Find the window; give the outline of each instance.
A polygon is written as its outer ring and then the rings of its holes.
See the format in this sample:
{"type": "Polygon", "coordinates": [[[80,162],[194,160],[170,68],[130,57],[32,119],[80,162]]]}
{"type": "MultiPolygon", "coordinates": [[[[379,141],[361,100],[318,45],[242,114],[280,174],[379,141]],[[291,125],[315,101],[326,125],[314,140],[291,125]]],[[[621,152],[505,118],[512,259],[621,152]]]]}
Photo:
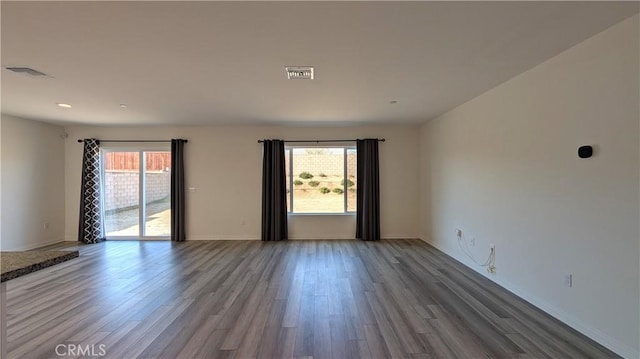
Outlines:
{"type": "Polygon", "coordinates": [[[286,147],[286,152],[287,198],[288,213],[347,213],[356,211],[356,190],[357,186],[356,171],[356,148],[348,146],[349,147],[286,147]]]}
{"type": "Polygon", "coordinates": [[[170,195],[171,155],[170,151],[154,150],[119,150],[106,148],[102,151],[104,198],[103,205],[105,229],[107,238],[112,239],[120,239],[167,238],[171,235],[170,222],[170,195]]]}

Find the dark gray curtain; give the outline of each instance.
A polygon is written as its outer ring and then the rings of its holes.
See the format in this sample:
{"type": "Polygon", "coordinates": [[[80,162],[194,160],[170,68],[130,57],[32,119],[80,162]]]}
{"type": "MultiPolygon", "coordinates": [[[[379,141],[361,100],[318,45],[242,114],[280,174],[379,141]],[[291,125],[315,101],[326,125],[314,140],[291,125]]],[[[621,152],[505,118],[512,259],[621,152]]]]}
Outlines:
{"type": "Polygon", "coordinates": [[[264,241],[276,241],[288,239],[287,216],[286,191],[285,155],[284,142],[281,140],[265,140],[263,143],[263,165],[262,188],[262,224],[261,239],[264,241]]]}
{"type": "Polygon", "coordinates": [[[378,139],[359,139],[357,142],[357,202],[356,225],[356,238],[368,241],[380,240],[380,200],[379,167],[378,139]]]}
{"type": "Polygon", "coordinates": [[[171,200],[171,241],[185,241],[186,237],[185,228],[185,187],[184,164],[183,154],[184,152],[184,144],[188,141],[181,139],[172,139],[171,144],[171,200]]]}
{"type": "Polygon", "coordinates": [[[105,239],[102,219],[101,196],[100,150],[100,144],[98,140],[94,139],[83,139],[84,146],[82,172],[79,220],[78,241],[85,243],[97,243],[105,239]]]}

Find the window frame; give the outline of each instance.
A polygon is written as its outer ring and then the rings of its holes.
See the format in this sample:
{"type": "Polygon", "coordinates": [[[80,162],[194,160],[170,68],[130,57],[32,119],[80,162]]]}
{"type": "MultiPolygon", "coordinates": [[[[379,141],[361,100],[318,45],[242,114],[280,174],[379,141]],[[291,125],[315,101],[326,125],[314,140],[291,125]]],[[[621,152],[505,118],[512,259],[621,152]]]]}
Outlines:
{"type": "Polygon", "coordinates": [[[356,210],[350,211],[348,209],[348,163],[347,157],[348,151],[352,150],[356,152],[357,156],[357,147],[355,143],[350,144],[316,144],[312,145],[308,144],[292,145],[285,145],[285,155],[289,163],[287,170],[291,176],[287,179],[289,191],[287,195],[289,200],[289,207],[287,211],[287,215],[300,216],[356,216],[356,210]],[[343,188],[343,212],[294,212],[294,192],[293,157],[294,159],[293,150],[296,149],[334,149],[337,148],[341,148],[343,157],[343,177],[344,181],[343,188]]]}

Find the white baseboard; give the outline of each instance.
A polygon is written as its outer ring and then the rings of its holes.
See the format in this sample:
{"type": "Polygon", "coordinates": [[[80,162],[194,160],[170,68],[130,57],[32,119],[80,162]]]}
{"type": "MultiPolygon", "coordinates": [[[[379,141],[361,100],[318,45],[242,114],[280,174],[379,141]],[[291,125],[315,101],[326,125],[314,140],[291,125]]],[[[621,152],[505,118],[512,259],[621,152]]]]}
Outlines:
{"type": "Polygon", "coordinates": [[[504,281],[493,281],[501,286],[526,301],[555,318],[614,352],[625,358],[632,359],[640,358],[640,353],[632,348],[611,337],[603,332],[585,323],[555,306],[548,303],[543,300],[524,291],[520,287],[504,281]]]}
{"type": "Polygon", "coordinates": [[[382,235],[381,238],[387,240],[406,239],[420,239],[420,237],[414,234],[415,235],[397,235],[392,234],[388,235],[382,235]]]}
{"type": "MultiPolygon", "coordinates": [[[[260,240],[260,234],[254,235],[199,235],[187,236],[186,240],[260,240]]],[[[354,235],[296,235],[288,237],[291,240],[355,240],[354,235]]],[[[391,235],[389,236],[383,236],[382,239],[398,239],[417,238],[416,236],[396,235],[391,235]]]]}
{"type": "Polygon", "coordinates": [[[23,246],[16,248],[10,250],[14,251],[25,251],[32,250],[44,247],[51,245],[61,243],[65,241],[62,239],[58,239],[56,240],[52,240],[44,242],[36,243],[23,246]]]}
{"type": "Polygon", "coordinates": [[[640,358],[640,352],[597,329],[570,315],[561,309],[529,293],[518,286],[503,280],[489,276],[481,270],[468,265],[457,258],[451,255],[434,243],[420,238],[425,242],[429,244],[462,264],[475,271],[499,285],[508,291],[524,300],[593,340],[624,358],[631,359],[636,359],[640,358]]]}
{"type": "Polygon", "coordinates": [[[290,241],[291,240],[348,240],[355,239],[353,235],[299,235],[295,236],[289,236],[290,241]]]}
{"type": "Polygon", "coordinates": [[[213,240],[260,240],[260,235],[195,235],[193,236],[187,236],[186,241],[192,240],[200,241],[213,240]]]}
{"type": "MultiPolygon", "coordinates": [[[[197,235],[195,236],[188,236],[185,240],[261,240],[260,235],[197,235]]],[[[289,239],[292,240],[314,240],[345,239],[353,239],[353,236],[334,236],[326,237],[314,235],[315,236],[290,236],[289,239]]]]}
{"type": "MultiPolygon", "coordinates": [[[[224,235],[217,235],[188,235],[186,240],[260,240],[260,234],[224,235]]],[[[334,239],[343,240],[351,240],[356,238],[351,234],[349,235],[298,235],[290,236],[289,239],[294,240],[330,240],[334,239]]],[[[383,235],[382,239],[408,239],[421,238],[414,235],[401,235],[383,235]]],[[[66,236],[64,240],[60,241],[77,241],[77,237],[66,236]]]]}
{"type": "MultiPolygon", "coordinates": [[[[303,235],[301,236],[290,236],[289,239],[294,240],[352,240],[356,239],[354,235],[303,235]]],[[[385,240],[408,239],[417,239],[418,237],[414,235],[413,236],[401,235],[382,235],[381,238],[385,240]]]]}

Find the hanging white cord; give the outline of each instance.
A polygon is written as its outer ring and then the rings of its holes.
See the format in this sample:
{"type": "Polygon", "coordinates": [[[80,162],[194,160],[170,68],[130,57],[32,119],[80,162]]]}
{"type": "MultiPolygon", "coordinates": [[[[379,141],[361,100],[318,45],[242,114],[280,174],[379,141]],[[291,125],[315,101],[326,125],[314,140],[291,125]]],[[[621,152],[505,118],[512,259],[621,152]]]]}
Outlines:
{"type": "Polygon", "coordinates": [[[466,256],[479,266],[486,267],[488,272],[492,273],[495,272],[495,248],[492,247],[488,256],[486,260],[482,263],[478,262],[473,255],[467,241],[462,233],[457,236],[457,240],[459,248],[466,256]],[[462,247],[460,242],[463,241],[465,245],[465,248],[462,247]]]}

